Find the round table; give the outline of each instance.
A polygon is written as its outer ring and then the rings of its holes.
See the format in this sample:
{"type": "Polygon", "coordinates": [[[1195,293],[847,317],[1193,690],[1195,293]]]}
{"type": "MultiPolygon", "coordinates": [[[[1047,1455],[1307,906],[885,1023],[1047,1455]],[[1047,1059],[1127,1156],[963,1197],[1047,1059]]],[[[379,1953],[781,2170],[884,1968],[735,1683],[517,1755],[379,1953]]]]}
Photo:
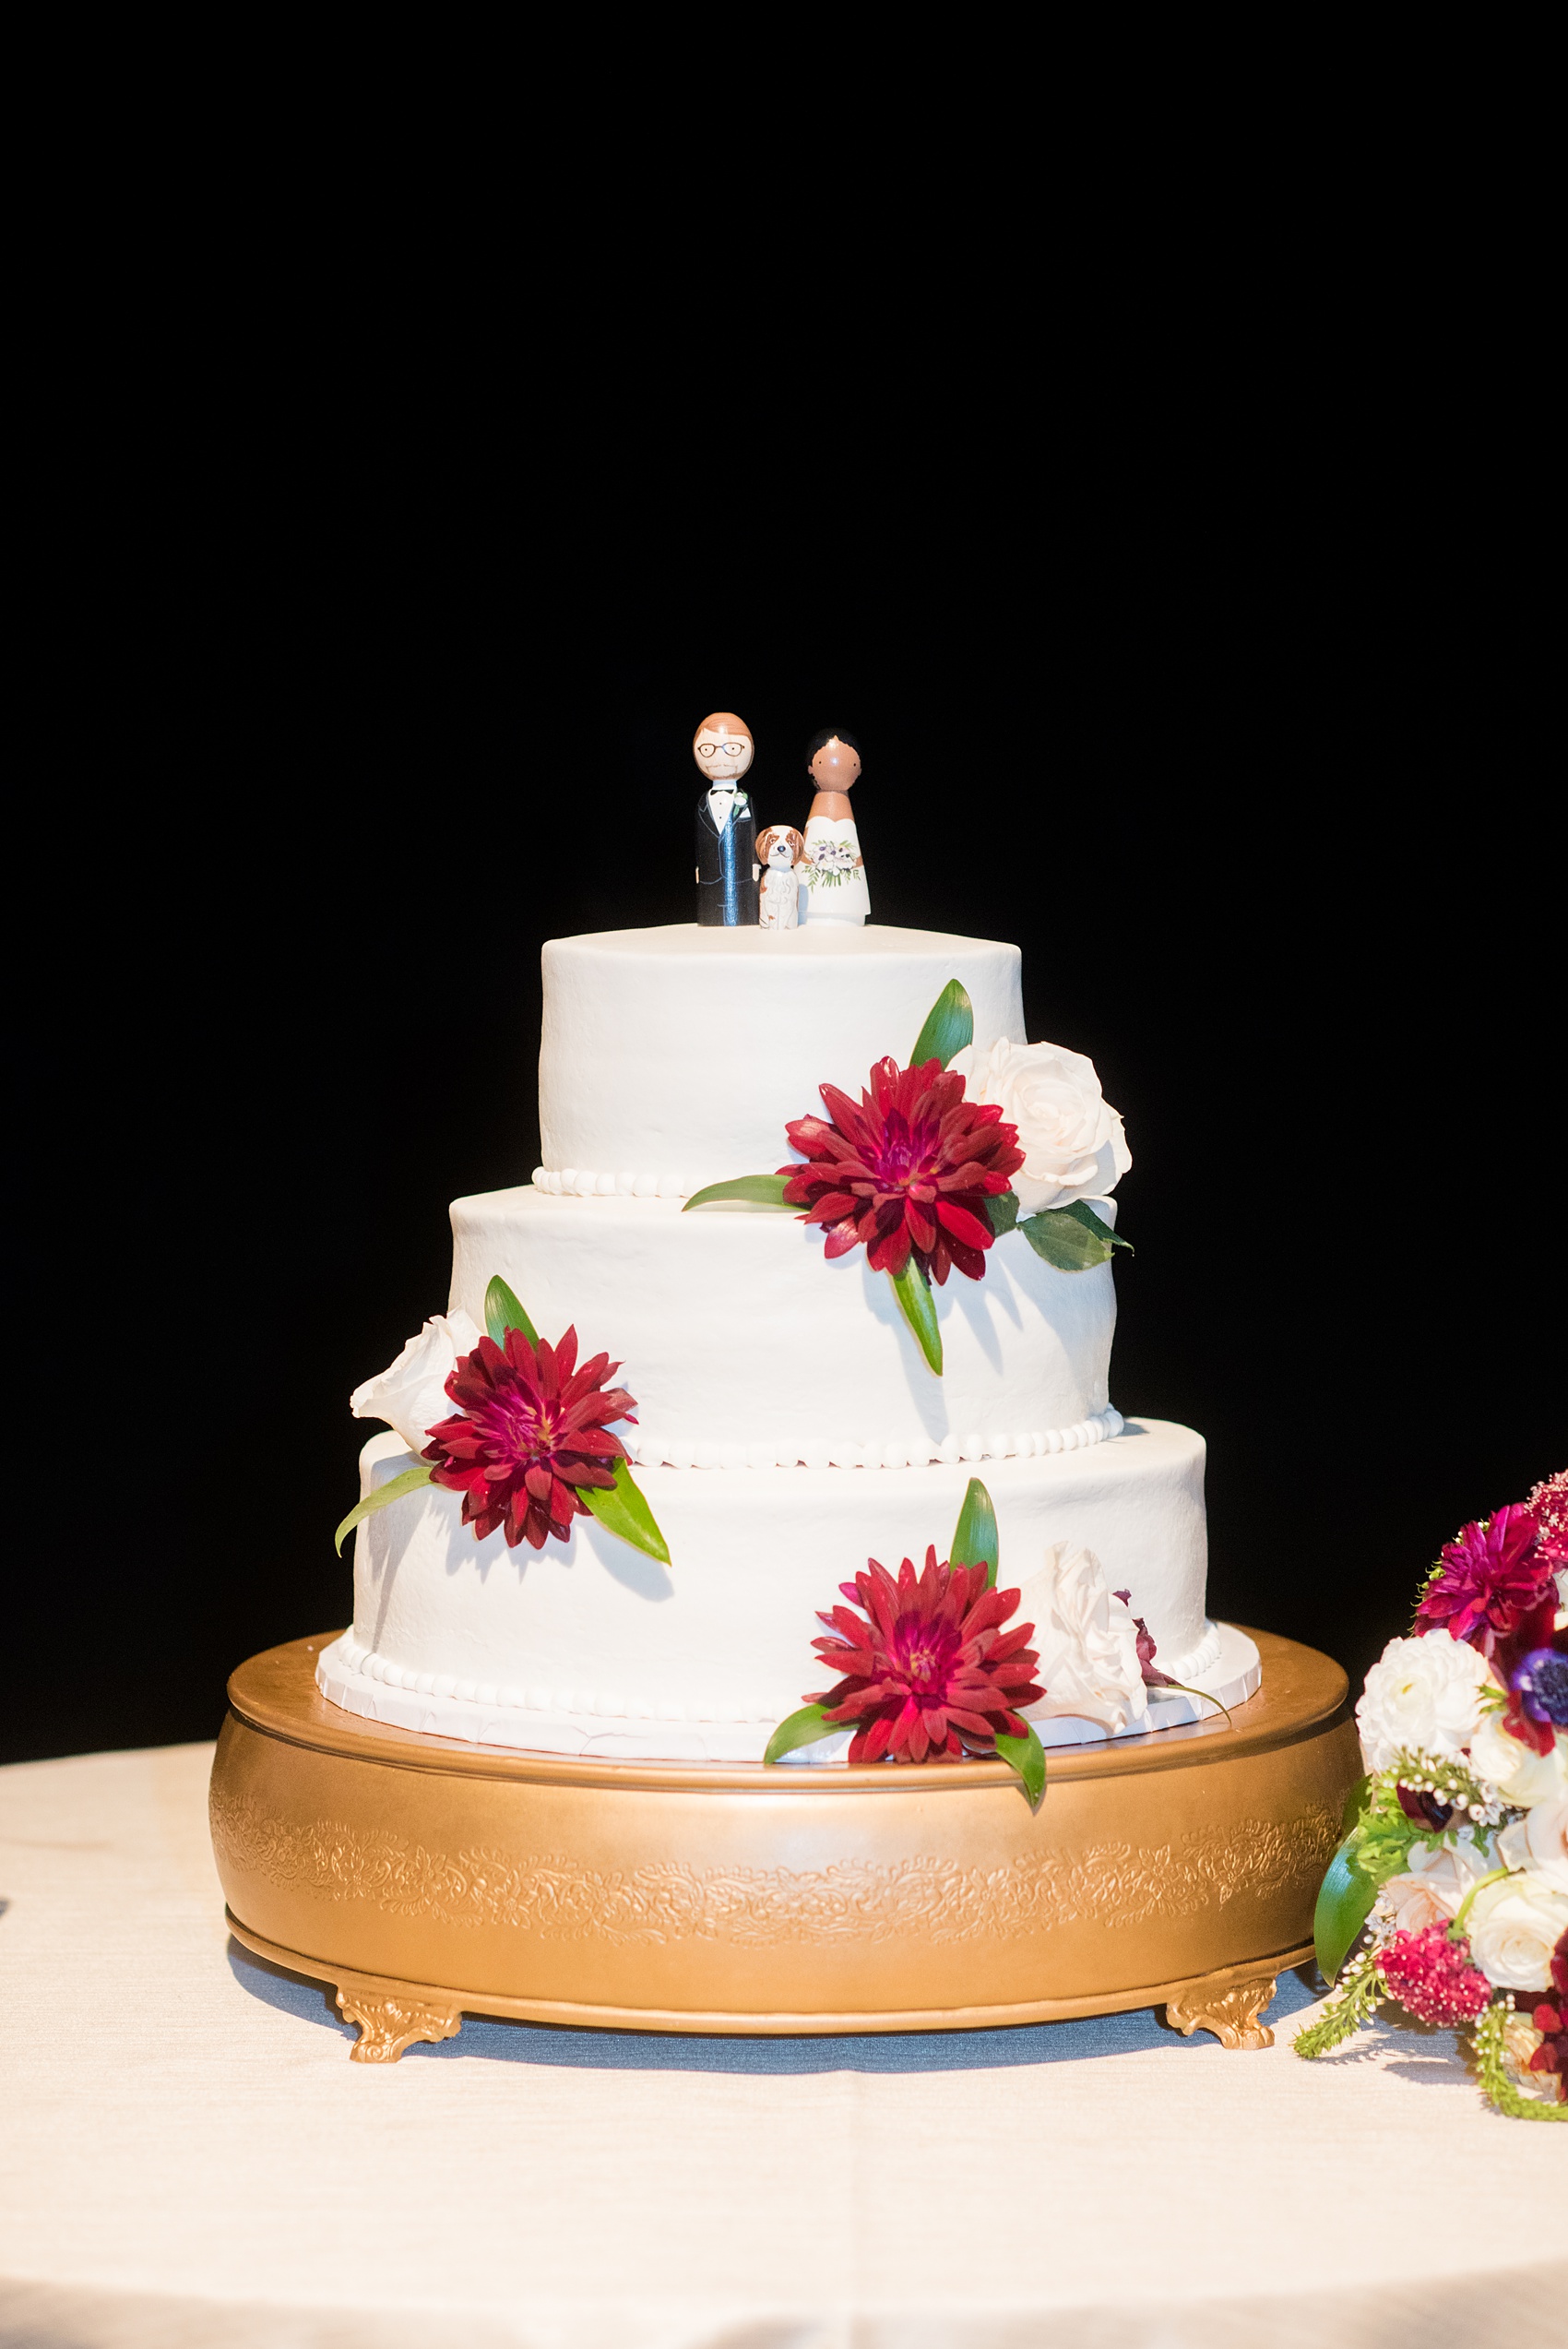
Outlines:
{"type": "Polygon", "coordinates": [[[811,2039],[666,2037],[481,2020],[388,2067],[346,2064],[342,2025],[321,1985],[267,1966],[228,1938],[207,1824],[210,1746],[73,1758],[0,1771],[0,1974],[6,2042],[0,2138],[0,2342],[101,2349],[1285,2349],[1417,2342],[1562,2349],[1568,2296],[1568,2151],[1562,2133],[1503,2120],[1485,2109],[1449,2034],[1394,2027],[1368,2033],[1348,2058],[1303,2065],[1289,2044],[1312,1992],[1288,1976],[1270,2013],[1277,2044],[1250,2052],[1180,2036],[1147,2012],[984,2031],[811,2039]]]}

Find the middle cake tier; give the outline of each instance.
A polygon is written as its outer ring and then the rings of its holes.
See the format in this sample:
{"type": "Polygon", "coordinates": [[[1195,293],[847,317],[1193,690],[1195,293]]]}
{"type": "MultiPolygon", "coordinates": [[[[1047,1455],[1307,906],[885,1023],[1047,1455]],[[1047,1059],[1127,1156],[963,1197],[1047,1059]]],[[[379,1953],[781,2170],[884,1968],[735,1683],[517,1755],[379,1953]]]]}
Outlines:
{"type": "MultiPolygon", "coordinates": [[[[486,1286],[498,1274],[512,1288],[542,1336],[554,1341],[574,1325],[583,1355],[605,1351],[624,1365],[619,1379],[637,1399],[637,1425],[624,1434],[636,1461],[695,1469],[802,1465],[896,1468],[928,1461],[1042,1456],[1095,1443],[1120,1427],[1107,1390],[1116,1299],[1111,1265],[1068,1273],[1046,1264],[1016,1231],[994,1243],[979,1283],[955,1273],[935,1296],[944,1375],[930,1371],[883,1274],[871,1270],[861,1249],[829,1262],[819,1232],[790,1216],[731,1205],[684,1211],[675,1199],[557,1197],[524,1186],[453,1202],[454,1266],[450,1302],[483,1327],[486,1286]]],[[[1097,1210],[1113,1222],[1114,1203],[1099,1201],[1097,1210]]]]}

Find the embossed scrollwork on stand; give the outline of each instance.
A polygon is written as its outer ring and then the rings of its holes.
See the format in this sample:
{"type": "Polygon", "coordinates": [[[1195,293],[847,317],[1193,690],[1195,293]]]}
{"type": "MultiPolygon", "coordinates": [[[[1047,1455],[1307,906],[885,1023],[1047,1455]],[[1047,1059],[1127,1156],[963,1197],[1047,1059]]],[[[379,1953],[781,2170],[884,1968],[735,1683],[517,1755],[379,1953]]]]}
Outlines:
{"type": "Polygon", "coordinates": [[[362,2034],[350,2051],[352,2061],[393,2064],[414,2041],[437,2042],[455,2036],[461,2026],[461,2011],[410,1998],[339,1987],[336,2003],[346,2020],[358,2023],[362,2034]]]}
{"type": "Polygon", "coordinates": [[[1167,2021],[1185,2036],[1202,2028],[1213,2033],[1226,2048],[1260,2049],[1274,2045],[1274,2032],[1258,2020],[1276,1994],[1277,1973],[1271,1971],[1210,1985],[1201,1984],[1166,2005],[1167,2021]]]}
{"type": "Polygon", "coordinates": [[[388,1914],[466,1926],[501,1926],[550,1940],[599,1938],[614,1945],[698,1940],[738,1947],[885,1942],[916,1933],[936,1944],[1048,1931],[1082,1919],[1116,1930],[1158,1916],[1194,1916],[1246,1895],[1270,1898],[1287,1888],[1316,1887],[1337,1836],[1336,1815],[1316,1803],[1292,1819],[1246,1818],[1189,1831],[1178,1843],[1142,1848],[1113,1841],[1050,1851],[1004,1868],[962,1866],[950,1858],[918,1857],[885,1864],[851,1858],[822,1869],[697,1866],[666,1862],[600,1871],[561,1853],[432,1849],[402,1836],[364,1830],[345,1820],[286,1821],[215,1787],[211,1808],[214,1841],[238,1871],[280,1887],[371,1904],[388,1914]]]}

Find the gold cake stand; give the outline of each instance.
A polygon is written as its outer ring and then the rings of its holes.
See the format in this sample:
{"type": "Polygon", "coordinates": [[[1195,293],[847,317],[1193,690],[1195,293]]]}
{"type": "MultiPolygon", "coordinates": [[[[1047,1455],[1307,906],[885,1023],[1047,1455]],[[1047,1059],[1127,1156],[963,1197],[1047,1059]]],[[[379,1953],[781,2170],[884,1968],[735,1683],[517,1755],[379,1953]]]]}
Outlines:
{"type": "Polygon", "coordinates": [[[266,1651],[233,1674],[210,1787],[213,1843],[234,1937],[267,1961],[336,1985],[339,2009],[361,2026],[356,2059],[392,2062],[414,2041],[451,2037],[466,2011],[560,2024],[707,2033],[833,2033],[1010,2025],[1161,2005],[1180,2030],[1209,2029],[1229,2047],[1269,2045],[1260,2018],[1281,1971],[1309,1957],[1314,1898],[1360,1760],[1343,1671],[1321,1652],[1256,1632],[1263,1687],[1230,1716],[1130,1739],[1051,1751],[1047,1792],[1036,1812],[1005,1764],[779,1768],[586,1759],[470,1746],[359,1720],[323,1699],[313,1674],[330,1634],[266,1651]]]}

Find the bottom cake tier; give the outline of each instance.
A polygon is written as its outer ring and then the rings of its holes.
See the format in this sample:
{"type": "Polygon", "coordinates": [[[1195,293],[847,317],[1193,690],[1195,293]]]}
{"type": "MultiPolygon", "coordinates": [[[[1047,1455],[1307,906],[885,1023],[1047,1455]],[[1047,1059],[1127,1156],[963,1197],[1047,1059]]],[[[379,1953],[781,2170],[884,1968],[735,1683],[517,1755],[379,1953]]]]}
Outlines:
{"type": "MultiPolygon", "coordinates": [[[[642,1466],[636,1476],[671,1551],[667,1568],[581,1518],[568,1544],[509,1550],[499,1532],[480,1543],[461,1522],[459,1496],[427,1486],[375,1513],[356,1532],[354,1626],[319,1656],[317,1685],[331,1702],[369,1720],[466,1741],[608,1759],[758,1761],[775,1725],[825,1683],[811,1644],[843,1583],[872,1556],[891,1568],[933,1546],[945,1558],[972,1468],[936,1463],[900,1469],[685,1470],[642,1466]]],[[[1156,1638],[1161,1669],[1232,1704],[1258,1686],[1256,1651],[1244,1635],[1206,1621],[1203,1438],[1174,1424],[1147,1419],[1087,1451],[982,1464],[997,1517],[1003,1587],[1028,1582],[1058,1541],[1092,1549],[1156,1638]]],[[[361,1474],[365,1493],[412,1464],[398,1437],[388,1432],[364,1446],[361,1474]]],[[[1104,1735],[1085,1723],[1040,1722],[1047,1744],[1104,1735]]],[[[1192,1699],[1170,1696],[1152,1711],[1152,1727],[1193,1718],[1192,1699]]],[[[803,1750],[801,1759],[832,1760],[843,1741],[803,1750]]]]}

